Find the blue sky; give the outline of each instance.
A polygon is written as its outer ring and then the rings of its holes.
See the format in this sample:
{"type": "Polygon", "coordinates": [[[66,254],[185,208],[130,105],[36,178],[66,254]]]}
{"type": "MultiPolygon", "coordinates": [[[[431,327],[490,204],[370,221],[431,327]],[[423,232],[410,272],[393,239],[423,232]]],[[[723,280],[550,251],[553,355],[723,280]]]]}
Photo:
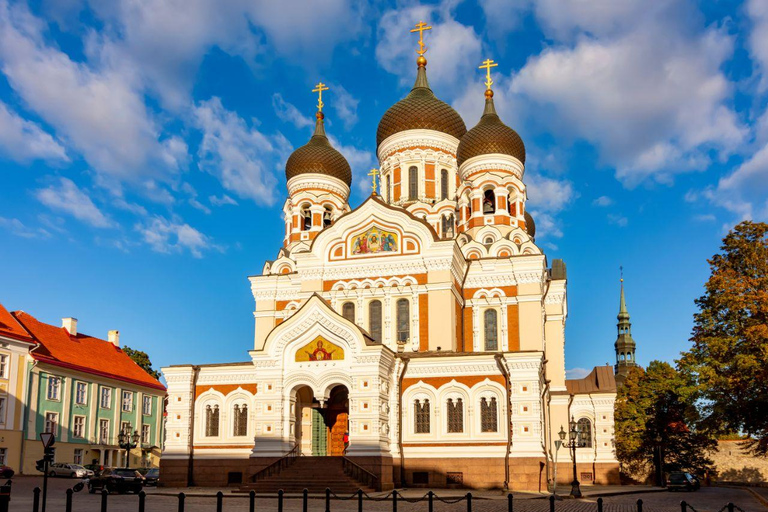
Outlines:
{"type": "Polygon", "coordinates": [[[572,0],[452,0],[430,3],[337,0],[233,1],[42,0],[28,4],[0,2],[0,302],[55,324],[64,316],[79,317],[81,331],[100,336],[119,328],[123,344],[148,351],[155,365],[245,360],[253,338],[253,302],[246,276],[259,273],[265,260],[275,257],[282,235],[281,207],[285,197],[284,161],[293,149],[307,142],[316,99],[310,90],[320,79],[332,88],[326,95],[327,130],[354,170],[352,207],[368,195],[368,170],[374,165],[376,125],[387,108],[406,94],[415,76],[415,38],[408,29],[422,18],[434,27],[426,36],[432,90],[460,112],[470,128],[482,114],[483,74],[476,68],[484,58],[495,58],[496,106],[503,120],[521,133],[527,148],[528,207],[538,223],[537,241],[551,258],[563,258],[568,266],[567,367],[573,371],[613,361],[619,268],[623,264],[639,362],[673,359],[688,346],[694,303],[708,275],[707,258],[717,251],[721,237],[741,218],[768,219],[768,3],[761,1],[624,0],[612,2],[572,0]]]}

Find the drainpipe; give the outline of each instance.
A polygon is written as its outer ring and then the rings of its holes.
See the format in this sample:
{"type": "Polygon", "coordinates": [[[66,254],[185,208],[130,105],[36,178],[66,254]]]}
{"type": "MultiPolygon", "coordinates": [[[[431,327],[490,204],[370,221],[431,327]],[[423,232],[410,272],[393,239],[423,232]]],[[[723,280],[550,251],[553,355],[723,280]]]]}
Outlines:
{"type": "Polygon", "coordinates": [[[398,446],[400,453],[400,480],[401,486],[405,486],[405,460],[403,446],[403,424],[402,419],[403,415],[403,411],[402,394],[403,396],[402,385],[410,358],[407,356],[402,356],[403,366],[402,366],[398,381],[398,446]]]}
{"type": "Polygon", "coordinates": [[[505,385],[507,393],[506,403],[507,415],[507,423],[506,427],[508,439],[505,456],[505,473],[504,490],[508,490],[510,478],[509,461],[512,443],[511,418],[511,405],[510,401],[511,397],[511,390],[510,377],[506,367],[503,361],[503,354],[495,354],[495,360],[505,380],[505,385]]]}
{"type": "Polygon", "coordinates": [[[194,364],[192,367],[193,372],[192,385],[190,404],[190,423],[189,446],[188,472],[187,477],[187,486],[191,487],[195,486],[194,479],[194,444],[195,422],[195,413],[196,391],[197,384],[200,367],[194,364]]]}
{"type": "MultiPolygon", "coordinates": [[[[543,429],[542,427],[543,437],[542,442],[545,454],[546,473],[547,479],[549,482],[550,468],[550,460],[552,456],[550,447],[551,445],[550,437],[551,419],[551,413],[550,408],[551,396],[549,395],[550,381],[546,379],[546,370],[544,370],[544,380],[545,384],[541,396],[542,411],[543,429]]],[[[543,364],[544,368],[546,368],[547,360],[545,360],[543,364]]]]}
{"type": "MultiPolygon", "coordinates": [[[[32,364],[28,370],[25,370],[27,389],[26,388],[27,394],[26,405],[24,408],[24,413],[22,417],[22,438],[20,454],[19,469],[19,474],[24,474],[24,462],[26,443],[25,435],[27,432],[31,401],[32,391],[32,373],[39,361],[33,358],[32,364]]],[[[28,354],[30,355],[42,346],[39,342],[36,342],[35,346],[30,349],[28,354]]],[[[26,360],[24,364],[26,367],[26,360]]]]}

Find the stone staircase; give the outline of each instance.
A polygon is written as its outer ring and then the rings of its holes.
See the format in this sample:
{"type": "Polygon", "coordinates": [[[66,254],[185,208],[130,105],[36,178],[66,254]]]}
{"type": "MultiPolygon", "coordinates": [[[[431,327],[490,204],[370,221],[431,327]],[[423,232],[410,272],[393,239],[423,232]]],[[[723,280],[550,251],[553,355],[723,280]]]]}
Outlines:
{"type": "Polygon", "coordinates": [[[332,492],[340,496],[348,496],[360,489],[368,493],[373,492],[373,488],[364,485],[345,473],[344,468],[344,461],[342,457],[296,457],[293,463],[279,472],[242,485],[238,491],[247,492],[253,490],[259,493],[275,493],[281,489],[286,493],[301,493],[306,488],[310,494],[324,494],[326,488],[330,488],[332,492]]]}

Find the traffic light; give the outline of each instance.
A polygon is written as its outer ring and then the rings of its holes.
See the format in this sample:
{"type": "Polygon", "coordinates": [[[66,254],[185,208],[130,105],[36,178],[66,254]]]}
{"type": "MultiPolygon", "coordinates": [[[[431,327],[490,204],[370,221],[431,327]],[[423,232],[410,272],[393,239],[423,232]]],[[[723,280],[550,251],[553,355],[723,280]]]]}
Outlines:
{"type": "Polygon", "coordinates": [[[36,461],[36,470],[42,472],[44,471],[44,467],[45,459],[40,459],[36,461]]]}
{"type": "Polygon", "coordinates": [[[43,460],[48,462],[49,464],[54,462],[54,458],[55,450],[53,447],[49,447],[44,449],[44,456],[43,460]]]}

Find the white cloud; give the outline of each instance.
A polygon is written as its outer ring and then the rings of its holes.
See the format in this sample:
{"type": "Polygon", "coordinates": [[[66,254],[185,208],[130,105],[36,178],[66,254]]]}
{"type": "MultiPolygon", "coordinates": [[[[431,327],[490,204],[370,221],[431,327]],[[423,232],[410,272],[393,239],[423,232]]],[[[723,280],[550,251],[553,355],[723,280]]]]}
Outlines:
{"type": "Polygon", "coordinates": [[[606,207],[612,205],[613,201],[610,197],[606,196],[601,196],[593,200],[592,204],[596,206],[602,207],[606,207]]]}
{"type": "Polygon", "coordinates": [[[203,204],[197,199],[198,195],[197,192],[192,185],[187,182],[184,182],[181,187],[181,190],[188,195],[187,202],[193,207],[201,211],[206,214],[210,214],[211,212],[210,208],[203,204]]]}
{"type": "Polygon", "coordinates": [[[735,214],[741,219],[768,220],[768,146],[767,144],[729,174],[721,178],[715,188],[704,190],[704,196],[711,202],[735,214]]]}
{"type": "Polygon", "coordinates": [[[371,152],[359,149],[352,145],[343,145],[337,138],[332,135],[328,134],[329,141],[333,147],[343,155],[350,165],[353,175],[352,182],[352,188],[357,187],[358,192],[367,197],[371,192],[371,177],[366,175],[376,164],[375,155],[371,152]]]}
{"type": "Polygon", "coordinates": [[[299,129],[315,126],[315,122],[308,116],[303,115],[296,106],[284,100],[284,99],[280,93],[274,93],[272,97],[272,102],[273,108],[278,118],[284,122],[289,123],[299,129]]]}
{"type": "Polygon", "coordinates": [[[715,215],[711,214],[699,214],[694,216],[694,220],[702,222],[711,222],[716,220],[716,219],[715,215]]]}
{"type": "Polygon", "coordinates": [[[329,104],[335,112],[338,118],[342,120],[346,129],[349,129],[357,123],[358,119],[357,109],[360,100],[355,98],[340,84],[333,84],[330,92],[334,93],[330,99],[329,104]]]}
{"type": "Polygon", "coordinates": [[[528,173],[525,180],[527,185],[529,199],[527,204],[532,207],[549,212],[555,213],[560,211],[566,207],[576,196],[572,184],[568,181],[549,178],[540,175],[536,175],[528,173]]]}
{"type": "Polygon", "coordinates": [[[197,104],[194,110],[195,124],[204,133],[198,152],[201,168],[217,177],[225,188],[239,197],[249,199],[263,205],[274,204],[277,180],[273,170],[280,166],[290,150],[290,143],[279,133],[273,136],[267,136],[250,126],[234,112],[225,109],[218,97],[197,104]]]}
{"type": "Polygon", "coordinates": [[[48,187],[36,190],[34,194],[39,201],[53,210],[68,214],[79,220],[95,227],[104,228],[114,227],[114,223],[98,209],[87,194],[78,188],[73,181],[63,177],[48,187]]]}
{"type": "Polygon", "coordinates": [[[582,368],[576,367],[578,368],[566,369],[566,379],[581,379],[587,376],[593,370],[589,369],[582,368]]]}
{"type": "Polygon", "coordinates": [[[213,206],[235,205],[239,204],[235,200],[226,194],[222,194],[219,198],[219,196],[212,195],[208,198],[210,202],[213,206]]]}
{"type": "Polygon", "coordinates": [[[628,219],[624,216],[619,214],[612,214],[607,214],[607,218],[610,224],[616,225],[620,227],[626,227],[628,223],[628,219]]]}
{"type": "Polygon", "coordinates": [[[760,87],[761,91],[765,91],[768,87],[768,3],[763,0],[748,0],[746,4],[746,10],[752,21],[752,28],[749,35],[749,45],[751,56],[757,63],[760,73],[760,87]]]}
{"type": "Polygon", "coordinates": [[[201,258],[204,252],[210,250],[222,250],[219,246],[215,245],[210,237],[178,219],[169,219],[159,216],[154,216],[141,223],[137,223],[134,228],[141,236],[144,242],[148,244],[154,251],[167,254],[188,251],[196,258],[201,258]]]}
{"type": "Polygon", "coordinates": [[[52,235],[48,231],[42,228],[31,228],[22,223],[18,218],[8,218],[0,217],[0,228],[7,230],[17,236],[24,238],[48,238],[52,235]]]}
{"type": "Polygon", "coordinates": [[[0,102],[0,154],[6,155],[10,158],[19,162],[27,162],[37,159],[53,161],[70,161],[63,146],[38,125],[21,117],[16,113],[10,110],[5,103],[0,102]]]}

